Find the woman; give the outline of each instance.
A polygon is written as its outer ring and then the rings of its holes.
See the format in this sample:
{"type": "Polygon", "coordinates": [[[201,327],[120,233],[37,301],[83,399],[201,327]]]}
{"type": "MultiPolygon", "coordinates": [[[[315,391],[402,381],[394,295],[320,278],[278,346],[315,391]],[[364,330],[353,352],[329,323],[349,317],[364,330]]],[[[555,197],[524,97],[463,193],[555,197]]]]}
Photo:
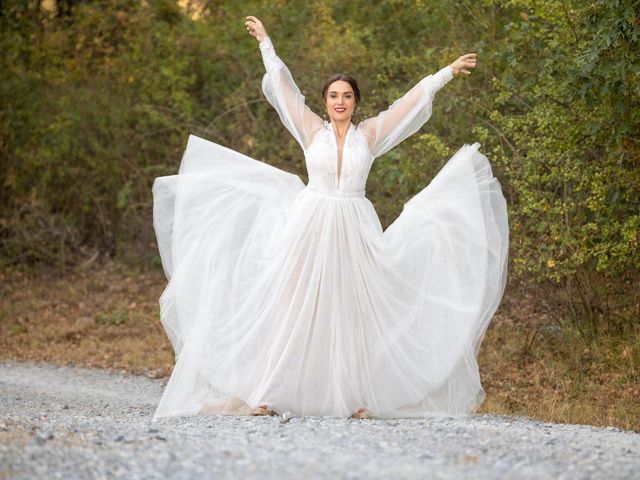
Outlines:
{"type": "Polygon", "coordinates": [[[463,146],[428,185],[405,204],[402,213],[385,231],[363,189],[373,161],[415,132],[429,119],[434,93],[455,75],[466,74],[477,64],[475,54],[465,55],[435,74],[427,76],[380,115],[352,124],[361,97],[356,81],[344,74],[332,77],[322,90],[328,121],[312,112],[276,51],[261,21],[248,15],[246,28],[258,41],[266,71],[261,84],[266,97],[304,151],[310,182],[305,186],[298,177],[191,134],[178,175],[157,178],[154,183],[154,224],[163,265],[169,282],[160,299],[161,319],[176,354],[176,364],[154,417],[209,414],[275,415],[279,412],[361,418],[419,417],[434,413],[471,413],[484,399],[476,358],[481,339],[503,295],[507,270],[508,228],[506,203],[486,157],[479,152],[479,143],[463,146]]]}

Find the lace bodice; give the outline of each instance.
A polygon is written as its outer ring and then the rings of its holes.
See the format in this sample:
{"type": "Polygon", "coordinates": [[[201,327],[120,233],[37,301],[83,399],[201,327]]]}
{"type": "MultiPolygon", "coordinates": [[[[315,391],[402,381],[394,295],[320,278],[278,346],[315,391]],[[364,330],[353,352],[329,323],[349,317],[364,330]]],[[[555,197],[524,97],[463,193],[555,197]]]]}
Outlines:
{"type": "Polygon", "coordinates": [[[431,117],[433,97],[453,76],[453,70],[449,65],[436,73],[425,77],[386,110],[355,125],[351,124],[344,141],[340,175],[338,175],[338,150],[337,141],[331,123],[324,120],[309,109],[288,68],[277,55],[270,38],[266,37],[259,44],[266,71],[262,81],[263,91],[268,101],[277,111],[283,123],[303,149],[309,178],[308,187],[327,193],[348,196],[363,195],[367,178],[374,159],[382,155],[417,131],[431,117]]]}

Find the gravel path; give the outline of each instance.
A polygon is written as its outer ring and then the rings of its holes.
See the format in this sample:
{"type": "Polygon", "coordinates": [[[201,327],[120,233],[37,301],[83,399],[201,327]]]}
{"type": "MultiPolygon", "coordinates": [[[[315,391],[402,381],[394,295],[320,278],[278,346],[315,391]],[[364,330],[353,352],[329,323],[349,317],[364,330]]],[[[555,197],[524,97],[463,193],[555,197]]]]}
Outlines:
{"type": "Polygon", "coordinates": [[[355,420],[320,417],[301,418],[213,416],[151,419],[164,385],[164,381],[98,370],[8,361],[0,364],[0,479],[9,478],[159,478],[193,479],[206,478],[444,478],[568,478],[640,478],[640,434],[612,428],[549,424],[520,418],[485,415],[402,420],[355,420]]]}

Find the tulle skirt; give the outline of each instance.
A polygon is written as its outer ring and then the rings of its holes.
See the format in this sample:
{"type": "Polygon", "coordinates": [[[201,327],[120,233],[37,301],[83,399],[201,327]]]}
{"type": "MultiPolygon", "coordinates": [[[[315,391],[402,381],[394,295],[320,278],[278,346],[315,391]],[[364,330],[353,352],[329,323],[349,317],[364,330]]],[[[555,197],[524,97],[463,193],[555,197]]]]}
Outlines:
{"type": "Polygon", "coordinates": [[[160,299],[160,319],[175,351],[176,364],[153,417],[211,414],[247,414],[258,404],[267,404],[277,411],[305,415],[348,417],[361,406],[380,418],[420,417],[436,413],[460,414],[473,412],[484,399],[476,358],[482,337],[501,300],[507,280],[508,224],[506,203],[500,186],[478,144],[464,145],[422,191],[409,200],[396,220],[384,232],[372,203],[365,196],[335,196],[306,187],[299,177],[191,134],[178,174],[156,178],[153,186],[154,226],[168,284],[160,299]]]}

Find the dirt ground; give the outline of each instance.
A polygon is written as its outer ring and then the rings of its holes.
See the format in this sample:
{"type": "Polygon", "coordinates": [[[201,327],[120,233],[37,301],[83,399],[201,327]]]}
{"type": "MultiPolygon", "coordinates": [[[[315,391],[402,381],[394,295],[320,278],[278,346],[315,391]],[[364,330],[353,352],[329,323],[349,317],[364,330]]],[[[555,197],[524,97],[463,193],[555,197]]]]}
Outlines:
{"type": "MultiPolygon", "coordinates": [[[[0,358],[7,359],[43,361],[125,371],[154,378],[169,377],[174,364],[173,351],[160,322],[158,300],[167,282],[161,269],[145,270],[107,261],[64,273],[57,271],[30,271],[6,270],[0,272],[0,358]]],[[[618,338],[607,337],[588,343],[572,335],[547,318],[536,298],[521,287],[510,284],[482,344],[479,357],[480,370],[487,397],[479,412],[522,415],[552,422],[613,426],[640,431],[640,369],[639,334],[618,338]]]]}

